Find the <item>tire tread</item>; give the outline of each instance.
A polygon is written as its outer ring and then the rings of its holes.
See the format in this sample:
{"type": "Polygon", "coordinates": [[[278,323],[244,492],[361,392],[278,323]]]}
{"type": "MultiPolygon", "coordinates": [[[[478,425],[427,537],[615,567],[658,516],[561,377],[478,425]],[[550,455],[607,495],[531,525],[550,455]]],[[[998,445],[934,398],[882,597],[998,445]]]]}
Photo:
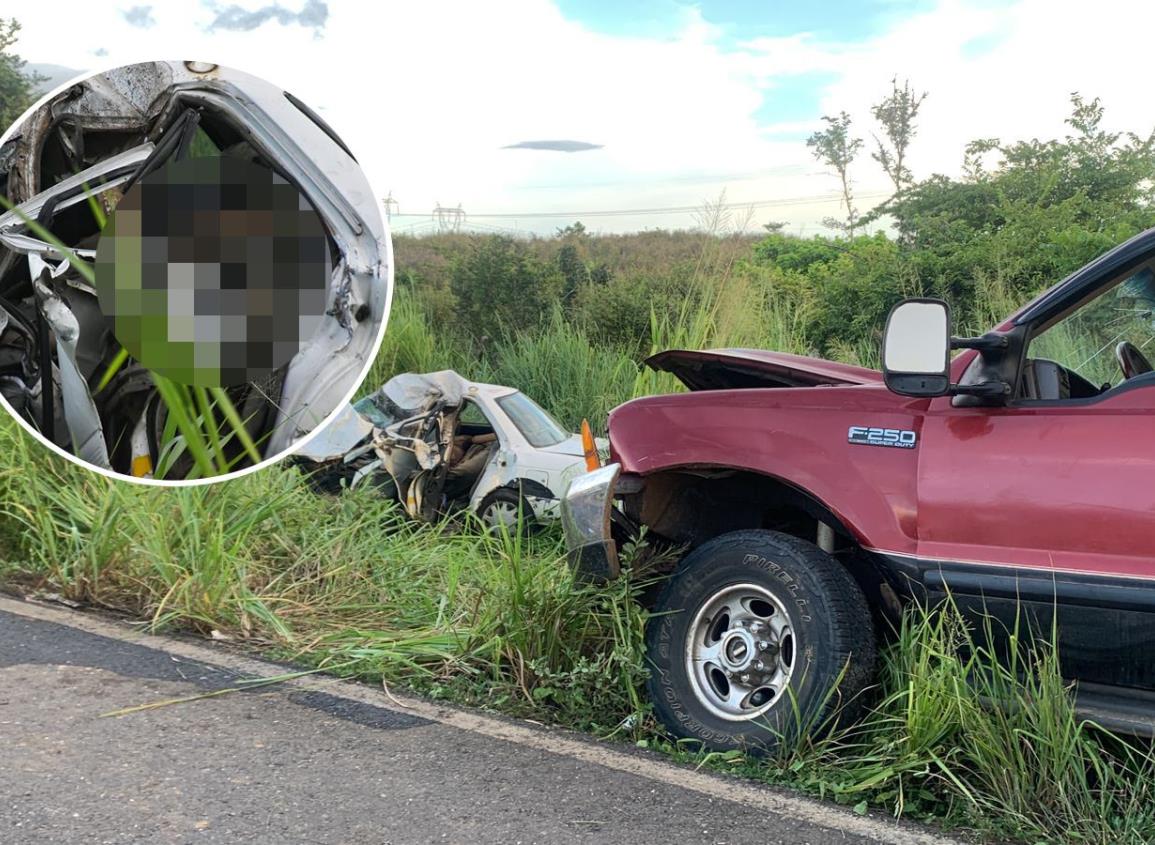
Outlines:
{"type": "MultiPolygon", "coordinates": [[[[822,603],[829,618],[827,622],[833,638],[833,656],[838,666],[846,667],[836,692],[828,696],[816,718],[815,724],[823,724],[840,707],[839,721],[853,720],[864,705],[863,691],[874,682],[878,652],[873,620],[867,600],[851,573],[836,559],[813,544],[792,535],[760,529],[747,529],[727,533],[703,543],[684,557],[661,590],[655,606],[656,614],[677,610],[675,596],[684,585],[682,579],[707,571],[718,555],[747,554],[752,545],[780,556],[792,559],[810,572],[820,587],[822,603]]],[[[652,672],[648,684],[651,699],[660,712],[656,673],[652,672]]],[[[647,646],[651,655],[655,646],[648,631],[647,646]]]]}

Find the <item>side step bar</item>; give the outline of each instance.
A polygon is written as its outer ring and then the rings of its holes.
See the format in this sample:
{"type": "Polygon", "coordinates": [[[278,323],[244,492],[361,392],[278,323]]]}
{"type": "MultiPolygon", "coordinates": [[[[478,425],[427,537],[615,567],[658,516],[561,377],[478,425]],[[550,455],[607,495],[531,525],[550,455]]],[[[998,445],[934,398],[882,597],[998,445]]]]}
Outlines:
{"type": "Polygon", "coordinates": [[[1080,717],[1094,722],[1115,733],[1146,737],[1155,737],[1155,691],[1142,690],[1079,682],[1075,691],[1077,713],[1080,717]]]}

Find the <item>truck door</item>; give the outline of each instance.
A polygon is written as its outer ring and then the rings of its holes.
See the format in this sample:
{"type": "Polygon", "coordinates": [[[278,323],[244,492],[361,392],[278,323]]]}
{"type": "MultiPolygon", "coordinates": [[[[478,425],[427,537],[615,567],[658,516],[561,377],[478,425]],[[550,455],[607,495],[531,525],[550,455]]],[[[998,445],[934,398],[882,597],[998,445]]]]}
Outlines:
{"type": "Polygon", "coordinates": [[[1068,676],[1096,683],[1155,689],[1155,542],[1155,372],[1124,377],[1114,354],[1119,341],[1155,351],[1155,277],[1149,269],[1106,284],[1098,295],[1031,331],[1024,377],[1009,407],[961,407],[959,400],[946,397],[932,401],[921,435],[918,478],[918,562],[924,582],[933,592],[949,589],[970,612],[991,614],[1003,624],[1014,624],[1017,610],[1046,633],[1058,621],[1060,653],[1068,676]]]}

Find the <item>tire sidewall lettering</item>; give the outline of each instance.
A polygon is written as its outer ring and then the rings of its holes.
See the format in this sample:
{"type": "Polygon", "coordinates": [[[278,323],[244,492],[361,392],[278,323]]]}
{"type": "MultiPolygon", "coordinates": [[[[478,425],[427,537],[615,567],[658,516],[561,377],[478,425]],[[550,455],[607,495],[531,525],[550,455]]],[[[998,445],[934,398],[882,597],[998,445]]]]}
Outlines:
{"type": "Polygon", "coordinates": [[[838,621],[832,614],[827,591],[842,584],[825,567],[841,565],[804,541],[772,531],[749,530],[742,537],[723,535],[703,543],[686,556],[659,599],[647,633],[650,673],[648,685],[656,716],[677,736],[699,740],[712,749],[773,747],[826,711],[826,687],[841,675],[842,665],[834,655],[838,621]],[[690,623],[708,596],[725,587],[747,582],[759,584],[776,594],[783,603],[795,632],[796,665],[790,684],[794,704],[774,707],[752,720],[726,720],[713,713],[699,700],[684,662],[690,623]],[[803,708],[802,725],[798,721],[796,706],[803,708]]]}
{"type": "Polygon", "coordinates": [[[798,594],[802,588],[798,581],[778,562],[755,554],[744,554],[742,561],[742,566],[754,566],[768,573],[789,591],[791,600],[798,611],[798,621],[805,623],[813,622],[809,600],[798,594]]]}

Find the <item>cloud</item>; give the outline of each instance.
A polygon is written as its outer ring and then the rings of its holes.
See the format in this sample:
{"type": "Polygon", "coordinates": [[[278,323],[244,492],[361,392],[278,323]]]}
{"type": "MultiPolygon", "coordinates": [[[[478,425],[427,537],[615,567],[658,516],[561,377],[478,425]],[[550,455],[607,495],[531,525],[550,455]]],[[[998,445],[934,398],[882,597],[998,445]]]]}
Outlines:
{"type": "Polygon", "coordinates": [[[239,31],[251,31],[274,19],[283,26],[294,24],[313,29],[317,32],[324,28],[329,16],[328,4],[323,0],[307,0],[299,12],[291,12],[277,2],[254,10],[248,10],[235,4],[218,11],[215,18],[209,25],[210,30],[221,29],[239,31]]]}
{"type": "Polygon", "coordinates": [[[132,26],[144,29],[150,28],[156,25],[156,21],[152,15],[153,6],[149,5],[137,5],[121,11],[121,13],[124,19],[132,26]]]}
{"type": "MultiPolygon", "coordinates": [[[[869,154],[876,126],[869,107],[887,93],[892,77],[928,92],[909,163],[916,176],[959,175],[966,142],[981,136],[1009,140],[1062,137],[1070,91],[1104,99],[1106,130],[1151,131],[1154,116],[1149,89],[1150,27],[1117,25],[1134,17],[1134,0],[1097,0],[1093,16],[1074,0],[931,0],[907,9],[868,36],[853,40],[802,32],[761,39],[730,29],[720,36],[696,10],[655,36],[600,33],[563,12],[553,0],[442,0],[438,3],[312,3],[301,0],[222,0],[153,6],[158,22],[145,39],[120,14],[90,17],[91,0],[57,0],[23,7],[20,53],[31,62],[89,56],[93,45],[108,45],[107,64],[192,54],[260,76],[298,96],[324,117],[348,144],[383,197],[390,188],[410,218],[393,216],[396,226],[426,222],[436,202],[475,213],[512,213],[573,209],[638,209],[694,206],[726,189],[730,203],[791,199],[780,207],[760,206],[758,220],[788,220],[794,232],[816,233],[823,217],[838,215],[838,183],[811,157],[804,138],[822,125],[821,116],[847,110],[865,144],[852,174],[864,208],[888,182],[869,154]],[[592,139],[605,146],[596,155],[514,154],[501,148],[515,140],[592,139]],[[59,27],[69,17],[87,20],[84,27],[59,27]]],[[[599,217],[595,225],[605,231],[694,225],[692,215],[599,217]]],[[[546,232],[567,221],[525,219],[507,225],[546,232]]]]}
{"type": "Polygon", "coordinates": [[[604,145],[581,141],[571,140],[530,140],[504,146],[501,149],[521,149],[554,151],[571,153],[599,149],[603,149],[604,145]]]}

